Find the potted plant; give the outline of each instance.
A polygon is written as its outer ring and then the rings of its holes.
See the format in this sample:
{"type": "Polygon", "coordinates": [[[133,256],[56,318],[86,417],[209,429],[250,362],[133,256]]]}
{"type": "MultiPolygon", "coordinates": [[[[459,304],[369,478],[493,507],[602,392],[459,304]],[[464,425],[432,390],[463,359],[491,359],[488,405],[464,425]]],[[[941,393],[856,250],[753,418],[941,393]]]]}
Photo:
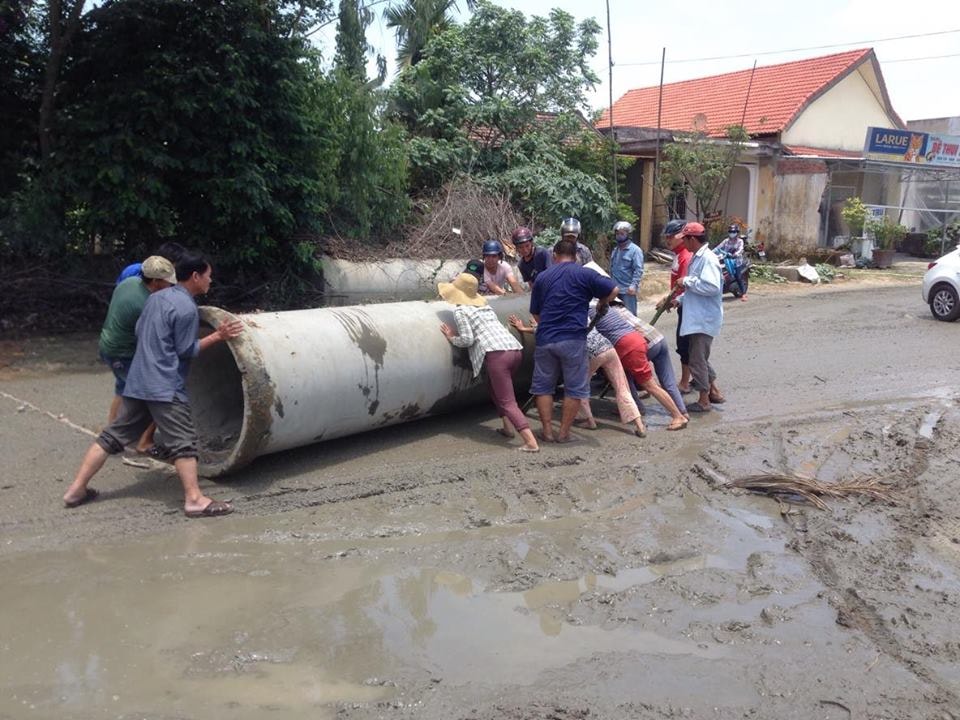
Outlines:
{"type": "Polygon", "coordinates": [[[851,197],[846,200],[841,210],[841,215],[850,232],[851,240],[862,236],[867,214],[867,208],[859,197],[851,197]]]}
{"type": "Polygon", "coordinates": [[[875,239],[878,248],[873,253],[873,259],[876,267],[882,269],[891,267],[896,244],[906,236],[908,229],[904,226],[891,220],[885,216],[879,219],[873,219],[866,221],[865,228],[875,239]]]}

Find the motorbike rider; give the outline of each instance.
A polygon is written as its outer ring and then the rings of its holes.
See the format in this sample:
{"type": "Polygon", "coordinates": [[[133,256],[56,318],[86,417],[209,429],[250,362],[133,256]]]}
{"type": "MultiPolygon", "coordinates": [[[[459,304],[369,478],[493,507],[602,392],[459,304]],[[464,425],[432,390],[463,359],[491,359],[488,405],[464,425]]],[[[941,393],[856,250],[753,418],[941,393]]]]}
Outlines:
{"type": "Polygon", "coordinates": [[[632,314],[636,316],[637,308],[637,300],[644,271],[644,257],[642,249],[632,242],[631,237],[634,227],[627,221],[618,221],[613,228],[616,245],[611,254],[610,270],[612,278],[617,284],[619,289],[619,299],[632,314]]]}
{"type": "Polygon", "coordinates": [[[552,265],[553,261],[552,253],[547,249],[533,244],[533,232],[527,227],[519,227],[511,234],[511,239],[517,251],[518,257],[518,268],[525,283],[532,287],[537,275],[548,267],[552,265]]]}
{"type": "Polygon", "coordinates": [[[580,241],[581,231],[581,223],[577,218],[571,217],[564,219],[561,225],[561,239],[564,240],[568,239],[576,242],[576,261],[582,266],[593,261],[592,253],[589,248],[580,241]]]}
{"type": "Polygon", "coordinates": [[[737,284],[740,294],[741,301],[746,301],[747,297],[742,277],[742,270],[744,255],[744,242],[740,232],[740,227],[736,224],[731,224],[728,229],[727,238],[716,247],[715,251],[723,262],[728,272],[737,284]]]}
{"type": "Polygon", "coordinates": [[[523,287],[516,279],[509,264],[504,261],[503,248],[501,243],[495,239],[489,239],[483,243],[483,283],[486,287],[485,294],[496,295],[505,295],[508,287],[515,293],[523,293],[523,287]]]}

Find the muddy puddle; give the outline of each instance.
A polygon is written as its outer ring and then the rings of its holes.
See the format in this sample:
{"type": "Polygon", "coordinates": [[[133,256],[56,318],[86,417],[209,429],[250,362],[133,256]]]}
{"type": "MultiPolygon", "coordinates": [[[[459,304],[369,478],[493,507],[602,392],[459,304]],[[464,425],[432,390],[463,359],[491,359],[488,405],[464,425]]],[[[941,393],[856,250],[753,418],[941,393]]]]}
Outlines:
{"type": "MultiPolygon", "coordinates": [[[[172,716],[257,718],[272,710],[286,717],[333,717],[335,707],[357,703],[403,703],[411,679],[446,687],[473,684],[533,684],[545,672],[596,656],[618,653],[659,658],[696,659],[708,666],[728,664],[737,655],[722,644],[662,631],[656,624],[589,618],[591,604],[665,581],[714,572],[745,576],[758,557],[776,558],[777,573],[791,588],[776,601],[790,606],[813,600],[821,587],[794,558],[786,557],[783,540],[770,533],[775,519],[757,508],[720,513],[691,495],[662,507],[654,503],[624,519],[602,521],[600,531],[615,538],[595,547],[618,570],[538,583],[521,591],[503,590],[487,571],[470,572],[462,556],[477,545],[511,556],[512,562],[553,572],[557,548],[575,549],[598,530],[593,519],[569,517],[458,532],[343,541],[317,539],[308,513],[288,514],[278,532],[276,518],[230,519],[131,542],[40,553],[5,561],[1,634],[7,659],[0,717],[140,717],[162,706],[172,716]],[[665,552],[635,567],[621,552],[632,533],[654,534],[667,546],[686,546],[676,554],[665,552]],[[691,527],[709,527],[711,537],[691,541],[691,527]]],[[[770,598],[750,596],[683,609],[684,623],[692,625],[756,618],[770,598]]],[[[630,610],[653,617],[664,609],[640,600],[630,610]]],[[[727,703],[747,701],[734,688],[725,690],[727,703]]],[[[822,603],[820,622],[833,622],[822,603]]]]}

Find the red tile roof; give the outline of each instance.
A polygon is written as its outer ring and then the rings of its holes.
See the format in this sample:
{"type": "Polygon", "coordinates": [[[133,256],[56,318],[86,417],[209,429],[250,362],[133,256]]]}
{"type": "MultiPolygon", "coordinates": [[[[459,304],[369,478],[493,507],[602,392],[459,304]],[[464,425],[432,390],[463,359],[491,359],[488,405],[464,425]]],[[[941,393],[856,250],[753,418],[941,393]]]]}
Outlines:
{"type": "MultiPolygon", "coordinates": [[[[663,85],[662,128],[677,131],[689,131],[703,126],[710,135],[723,136],[728,126],[740,124],[749,85],[749,99],[743,124],[752,136],[774,134],[784,131],[807,104],[866,60],[873,58],[873,49],[866,48],[815,58],[756,68],[751,86],[751,69],[663,85]]],[[[613,104],[614,127],[657,128],[659,85],[629,91],[613,104]]],[[[609,127],[609,110],[605,110],[595,125],[601,129],[609,127]]]]}

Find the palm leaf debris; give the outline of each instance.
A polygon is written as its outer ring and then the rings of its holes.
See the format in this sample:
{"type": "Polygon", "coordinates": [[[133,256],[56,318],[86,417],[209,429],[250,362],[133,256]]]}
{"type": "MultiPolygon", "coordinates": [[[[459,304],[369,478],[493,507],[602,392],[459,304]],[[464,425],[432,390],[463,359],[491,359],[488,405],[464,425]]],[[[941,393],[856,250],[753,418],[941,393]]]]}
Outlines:
{"type": "Polygon", "coordinates": [[[745,477],[730,481],[727,485],[769,495],[779,502],[805,502],[824,510],[829,508],[823,498],[843,498],[855,495],[860,495],[892,503],[893,487],[883,484],[876,478],[861,478],[833,483],[826,483],[810,478],[794,475],[772,474],[759,474],[745,477]]]}

